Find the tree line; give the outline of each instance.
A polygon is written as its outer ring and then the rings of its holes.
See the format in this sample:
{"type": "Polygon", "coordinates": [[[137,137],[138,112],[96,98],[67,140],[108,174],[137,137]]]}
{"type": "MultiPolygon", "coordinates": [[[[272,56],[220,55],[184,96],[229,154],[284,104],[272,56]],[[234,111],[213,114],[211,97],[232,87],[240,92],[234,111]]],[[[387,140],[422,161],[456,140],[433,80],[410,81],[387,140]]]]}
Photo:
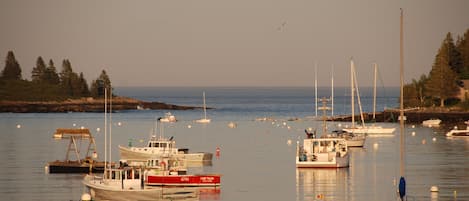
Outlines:
{"type": "Polygon", "coordinates": [[[407,107],[430,107],[437,106],[442,107],[459,105],[469,109],[469,98],[467,92],[465,93],[463,97],[459,97],[461,89],[464,87],[469,88],[469,86],[464,86],[464,80],[469,80],[469,28],[462,36],[458,36],[455,43],[451,33],[448,33],[442,43],[435,57],[431,70],[428,75],[422,74],[418,80],[414,79],[413,78],[412,83],[404,85],[404,105],[407,107]]]}
{"type": "Polygon", "coordinates": [[[21,67],[15,57],[13,51],[9,51],[6,56],[4,69],[2,71],[0,77],[0,100],[31,101],[59,101],[69,99],[75,99],[85,97],[89,97],[100,98],[104,96],[104,88],[111,90],[111,82],[105,70],[102,70],[100,75],[96,79],[91,82],[90,88],[82,72],[78,73],[74,72],[70,61],[67,59],[62,60],[62,68],[59,74],[52,59],[50,59],[47,65],[41,56],[37,58],[36,63],[31,73],[31,80],[23,79],[21,67]]]}

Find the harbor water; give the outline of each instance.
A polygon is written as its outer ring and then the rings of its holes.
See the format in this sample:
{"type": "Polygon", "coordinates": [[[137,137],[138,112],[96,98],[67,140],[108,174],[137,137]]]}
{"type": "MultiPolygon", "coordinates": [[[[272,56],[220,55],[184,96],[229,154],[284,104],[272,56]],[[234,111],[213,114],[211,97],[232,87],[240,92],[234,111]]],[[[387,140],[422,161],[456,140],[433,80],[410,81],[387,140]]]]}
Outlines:
{"type": "MultiPolygon", "coordinates": [[[[299,169],[295,167],[296,144],[306,136],[304,130],[310,128],[321,131],[322,122],[313,120],[316,115],[314,89],[306,87],[253,88],[241,87],[183,88],[179,87],[116,87],[114,93],[148,101],[158,101],[172,104],[202,106],[202,92],[205,91],[207,107],[214,108],[207,110],[207,116],[213,120],[208,124],[198,124],[192,121],[203,116],[203,110],[171,111],[179,122],[163,124],[163,134],[168,137],[174,136],[178,148],[188,148],[193,152],[214,152],[213,164],[205,166],[192,166],[189,171],[195,173],[219,173],[223,175],[219,189],[201,194],[194,200],[221,200],[226,201],[249,200],[338,200],[353,201],[398,200],[397,185],[400,177],[399,168],[404,165],[408,200],[469,200],[469,138],[448,138],[444,135],[450,128],[429,128],[418,125],[405,125],[405,163],[400,165],[399,145],[401,132],[397,123],[376,123],[384,126],[397,128],[393,136],[368,136],[364,147],[350,149],[350,167],[338,169],[299,169]],[[431,186],[437,186],[440,192],[430,192],[431,186]],[[220,157],[215,157],[217,146],[220,150],[220,157]],[[264,118],[268,121],[255,121],[264,118]]],[[[45,168],[46,162],[65,159],[68,140],[53,140],[52,135],[57,128],[87,127],[95,135],[100,160],[104,159],[105,148],[104,139],[104,113],[0,113],[0,200],[78,200],[87,190],[81,181],[84,175],[76,174],[47,174],[45,168]]],[[[110,145],[112,161],[119,161],[118,145],[144,145],[155,126],[155,119],[164,115],[167,110],[132,110],[113,112],[111,126],[107,131],[112,140],[110,145]]],[[[334,115],[349,114],[351,110],[348,88],[337,88],[334,92],[334,115]]],[[[378,92],[377,110],[381,112],[384,108],[398,107],[398,88],[387,88],[378,92]]],[[[371,113],[373,100],[371,88],[363,88],[360,92],[363,110],[371,113]]],[[[327,122],[328,130],[349,126],[350,122],[327,122]]],[[[330,88],[320,88],[318,98],[325,97],[330,98],[330,88]]],[[[87,144],[83,142],[79,147],[86,149],[87,144]]]]}

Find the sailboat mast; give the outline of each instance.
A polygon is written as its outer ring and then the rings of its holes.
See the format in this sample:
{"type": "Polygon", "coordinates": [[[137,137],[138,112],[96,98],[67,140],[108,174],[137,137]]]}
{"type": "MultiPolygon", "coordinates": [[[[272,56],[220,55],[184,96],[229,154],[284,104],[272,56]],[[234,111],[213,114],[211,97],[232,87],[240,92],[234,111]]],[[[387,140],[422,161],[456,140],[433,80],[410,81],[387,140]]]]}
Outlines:
{"type": "Polygon", "coordinates": [[[374,63],[374,77],[373,98],[374,96],[373,103],[373,119],[375,122],[376,112],[376,88],[377,72],[377,65],[378,64],[374,63]]]}
{"type": "Polygon", "coordinates": [[[105,141],[104,139],[105,145],[105,149],[104,170],[104,177],[102,178],[106,179],[107,159],[107,126],[108,128],[107,121],[107,90],[105,86],[104,88],[104,135],[105,141]]]}
{"type": "Polygon", "coordinates": [[[334,116],[334,65],[332,65],[331,86],[331,116],[334,116]]]}
{"type": "Polygon", "coordinates": [[[355,128],[354,122],[355,123],[354,106],[354,78],[353,80],[354,64],[352,58],[351,61],[350,72],[351,88],[351,104],[352,120],[352,128],[355,128]]]}
{"type": "Polygon", "coordinates": [[[318,108],[317,104],[318,106],[317,89],[317,63],[315,63],[315,115],[317,118],[318,112],[318,108]]]}
{"type": "Polygon", "coordinates": [[[404,76],[403,73],[404,67],[404,63],[403,58],[404,60],[403,49],[403,10],[401,7],[400,24],[400,117],[399,115],[400,123],[400,173],[401,177],[400,178],[398,190],[399,190],[399,195],[402,201],[405,200],[406,194],[406,190],[405,169],[405,140],[404,121],[405,115],[404,117],[403,95],[404,76]]]}
{"type": "Polygon", "coordinates": [[[110,87],[110,105],[109,112],[110,110],[109,115],[109,123],[110,121],[109,126],[109,161],[110,159],[109,166],[112,162],[112,87],[110,87]]]}
{"type": "Polygon", "coordinates": [[[206,114],[206,109],[205,94],[205,90],[203,93],[203,100],[204,114],[204,119],[207,119],[206,114]]]}
{"type": "Polygon", "coordinates": [[[403,38],[403,22],[404,20],[403,11],[401,7],[400,28],[400,129],[401,133],[400,140],[400,160],[401,158],[400,165],[400,173],[403,178],[405,174],[404,161],[405,163],[405,154],[404,156],[405,150],[405,145],[404,124],[404,116],[403,95],[404,75],[403,73],[404,69],[403,38]]]}

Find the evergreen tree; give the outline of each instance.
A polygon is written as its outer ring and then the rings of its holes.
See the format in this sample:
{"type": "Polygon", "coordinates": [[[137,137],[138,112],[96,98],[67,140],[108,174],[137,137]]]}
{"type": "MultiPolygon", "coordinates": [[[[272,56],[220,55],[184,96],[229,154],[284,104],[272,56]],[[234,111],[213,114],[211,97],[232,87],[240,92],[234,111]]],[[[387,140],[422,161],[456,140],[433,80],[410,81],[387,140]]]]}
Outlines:
{"type": "Polygon", "coordinates": [[[36,64],[32,71],[32,77],[31,77],[33,82],[40,82],[44,81],[46,69],[46,66],[44,61],[40,55],[37,59],[36,64]]]}
{"type": "Polygon", "coordinates": [[[83,73],[81,71],[79,78],[79,95],[82,97],[86,97],[90,95],[90,93],[88,85],[85,78],[84,77],[83,73]]]}
{"type": "Polygon", "coordinates": [[[108,97],[110,97],[112,87],[110,79],[105,70],[103,70],[98,78],[98,79],[93,81],[91,87],[91,95],[94,97],[103,97],[104,95],[104,88],[106,88],[108,93],[108,97]]]}
{"type": "Polygon", "coordinates": [[[65,94],[72,97],[76,95],[74,92],[74,81],[75,77],[77,77],[73,70],[69,61],[69,60],[64,59],[62,63],[62,70],[60,74],[60,84],[65,94]]]}
{"type": "Polygon", "coordinates": [[[457,44],[457,49],[461,56],[462,70],[461,79],[469,79],[469,35],[469,29],[468,29],[461,38],[458,39],[457,44]]]}
{"type": "Polygon", "coordinates": [[[60,83],[60,80],[55,68],[54,63],[52,59],[49,60],[49,65],[46,69],[45,73],[44,80],[45,81],[50,84],[54,84],[55,85],[60,83]]]}
{"type": "Polygon", "coordinates": [[[425,93],[426,95],[425,87],[425,83],[426,83],[428,79],[426,75],[424,73],[420,78],[419,80],[412,79],[412,84],[415,90],[416,96],[416,100],[417,98],[419,102],[418,106],[424,106],[425,104],[425,98],[426,100],[425,93]]]}
{"type": "Polygon", "coordinates": [[[425,85],[426,91],[426,95],[440,100],[440,107],[444,107],[444,102],[446,99],[454,97],[459,91],[457,84],[457,74],[451,69],[450,62],[450,53],[448,44],[446,40],[445,40],[439,50],[438,54],[436,55],[434,63],[428,79],[425,85]]]}
{"type": "Polygon", "coordinates": [[[13,51],[9,51],[7,54],[7,56],[5,62],[5,66],[3,70],[1,75],[3,79],[10,80],[21,80],[22,76],[21,74],[21,70],[20,66],[15,57],[13,51]]]}
{"type": "Polygon", "coordinates": [[[446,37],[444,41],[446,47],[446,51],[448,51],[449,62],[448,64],[453,71],[460,77],[461,73],[463,72],[463,68],[461,55],[459,51],[457,49],[454,43],[452,36],[450,32],[448,32],[446,37]]]}

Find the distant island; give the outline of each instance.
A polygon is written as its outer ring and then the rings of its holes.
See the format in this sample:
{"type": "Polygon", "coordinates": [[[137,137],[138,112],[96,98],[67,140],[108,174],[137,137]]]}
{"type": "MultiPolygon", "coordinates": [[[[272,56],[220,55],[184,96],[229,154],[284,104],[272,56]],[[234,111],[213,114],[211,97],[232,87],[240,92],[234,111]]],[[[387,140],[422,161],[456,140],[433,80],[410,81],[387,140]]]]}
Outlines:
{"type": "MultiPolygon", "coordinates": [[[[91,98],[86,98],[61,101],[0,101],[0,112],[25,113],[54,113],[77,112],[104,112],[104,99],[96,99],[89,97],[91,98]]],[[[147,109],[158,110],[185,110],[200,109],[200,107],[184,106],[175,105],[158,102],[147,102],[125,97],[114,97],[112,100],[112,111],[127,110],[134,110],[138,109],[143,110],[147,109]]]]}
{"type": "Polygon", "coordinates": [[[121,97],[112,93],[112,87],[110,79],[105,70],[102,70],[100,75],[96,79],[91,82],[90,88],[82,73],[75,73],[72,68],[71,63],[68,59],[64,59],[62,63],[62,70],[58,74],[54,62],[50,59],[47,67],[42,57],[39,56],[31,73],[31,80],[23,79],[21,67],[15,57],[13,51],[9,51],[5,61],[5,66],[1,73],[0,80],[0,112],[27,113],[68,112],[103,112],[105,92],[108,98],[112,96],[112,107],[113,111],[124,110],[149,109],[182,110],[188,110],[200,108],[201,107],[183,106],[175,105],[158,102],[147,102],[126,97],[121,97]]]}

